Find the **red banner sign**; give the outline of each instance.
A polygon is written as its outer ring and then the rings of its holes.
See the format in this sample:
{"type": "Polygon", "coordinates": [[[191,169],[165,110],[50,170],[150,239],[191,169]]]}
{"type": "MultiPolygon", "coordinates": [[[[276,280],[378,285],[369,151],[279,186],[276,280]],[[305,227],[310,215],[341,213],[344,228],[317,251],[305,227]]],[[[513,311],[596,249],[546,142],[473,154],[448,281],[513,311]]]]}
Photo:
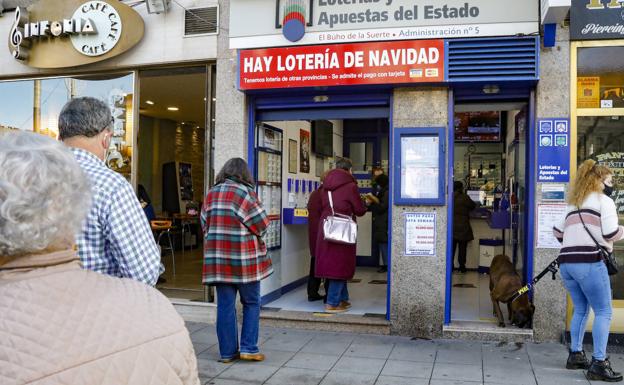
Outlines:
{"type": "Polygon", "coordinates": [[[239,89],[244,90],[297,87],[337,86],[346,85],[442,82],[444,79],[444,40],[422,40],[420,41],[404,41],[346,44],[303,46],[239,51],[239,89]]]}

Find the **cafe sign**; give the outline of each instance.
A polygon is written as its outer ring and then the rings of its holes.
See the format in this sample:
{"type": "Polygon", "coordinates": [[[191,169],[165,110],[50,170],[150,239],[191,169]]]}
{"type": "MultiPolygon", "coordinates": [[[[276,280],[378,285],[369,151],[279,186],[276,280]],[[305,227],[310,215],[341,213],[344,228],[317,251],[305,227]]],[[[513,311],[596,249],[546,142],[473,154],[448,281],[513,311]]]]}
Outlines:
{"type": "Polygon", "coordinates": [[[576,0],[572,2],[570,14],[570,40],[576,40],[620,39],[624,38],[624,0],[576,0]]]}
{"type": "Polygon", "coordinates": [[[143,20],[132,8],[120,2],[108,0],[59,2],[51,0],[43,0],[26,9],[21,7],[16,9],[13,23],[9,36],[9,50],[14,58],[30,66],[40,68],[59,68],[83,65],[107,59],[125,52],[141,40],[144,30],[143,20]]]}

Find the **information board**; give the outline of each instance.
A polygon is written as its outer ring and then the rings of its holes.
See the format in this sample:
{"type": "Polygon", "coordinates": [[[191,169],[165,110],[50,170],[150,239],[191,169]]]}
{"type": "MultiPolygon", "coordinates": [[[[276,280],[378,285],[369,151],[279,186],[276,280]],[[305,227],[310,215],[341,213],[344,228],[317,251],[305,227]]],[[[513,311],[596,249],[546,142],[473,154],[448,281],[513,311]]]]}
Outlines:
{"type": "Polygon", "coordinates": [[[439,186],[439,136],[406,136],[401,138],[401,175],[402,173],[401,194],[401,198],[424,199],[431,199],[438,198],[439,186]]]}
{"type": "Polygon", "coordinates": [[[550,203],[546,204],[538,204],[537,221],[537,248],[544,248],[557,249],[561,248],[561,245],[557,239],[553,236],[553,227],[561,221],[565,216],[567,212],[567,205],[564,203],[550,203]]]}
{"type": "Polygon", "coordinates": [[[436,256],[436,212],[411,212],[404,214],[405,218],[405,256],[436,256]]]}
{"type": "Polygon", "coordinates": [[[537,164],[538,182],[569,182],[570,156],[570,138],[569,119],[565,118],[556,118],[552,119],[538,119],[538,139],[537,164]]]}

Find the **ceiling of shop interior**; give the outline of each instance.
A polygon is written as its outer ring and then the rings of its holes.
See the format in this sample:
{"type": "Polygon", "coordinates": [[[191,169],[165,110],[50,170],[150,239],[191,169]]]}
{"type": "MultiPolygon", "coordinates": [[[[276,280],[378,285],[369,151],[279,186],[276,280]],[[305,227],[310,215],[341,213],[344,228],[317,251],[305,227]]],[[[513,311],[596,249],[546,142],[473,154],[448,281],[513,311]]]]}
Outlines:
{"type": "Polygon", "coordinates": [[[179,122],[188,122],[199,126],[204,127],[205,123],[205,92],[206,74],[184,74],[182,75],[168,75],[152,77],[140,77],[140,114],[148,116],[163,119],[167,119],[179,122]],[[169,107],[178,107],[179,111],[170,111],[166,109],[169,107]],[[155,103],[151,106],[145,102],[149,100],[155,103]]]}

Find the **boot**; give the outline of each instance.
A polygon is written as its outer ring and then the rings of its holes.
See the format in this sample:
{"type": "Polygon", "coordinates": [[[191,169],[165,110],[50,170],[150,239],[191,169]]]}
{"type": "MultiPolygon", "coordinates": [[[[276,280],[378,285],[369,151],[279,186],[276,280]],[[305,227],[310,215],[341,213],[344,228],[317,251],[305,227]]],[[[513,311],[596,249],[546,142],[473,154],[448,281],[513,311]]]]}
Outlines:
{"type": "Polygon", "coordinates": [[[622,373],[614,372],[607,357],[604,361],[599,361],[592,357],[592,361],[586,375],[587,379],[592,381],[618,382],[622,381],[623,377],[621,374],[622,373]]]}
{"type": "Polygon", "coordinates": [[[570,351],[569,354],[566,365],[566,369],[587,369],[590,367],[590,363],[585,354],[584,350],[578,352],[574,352],[570,351]]]}

